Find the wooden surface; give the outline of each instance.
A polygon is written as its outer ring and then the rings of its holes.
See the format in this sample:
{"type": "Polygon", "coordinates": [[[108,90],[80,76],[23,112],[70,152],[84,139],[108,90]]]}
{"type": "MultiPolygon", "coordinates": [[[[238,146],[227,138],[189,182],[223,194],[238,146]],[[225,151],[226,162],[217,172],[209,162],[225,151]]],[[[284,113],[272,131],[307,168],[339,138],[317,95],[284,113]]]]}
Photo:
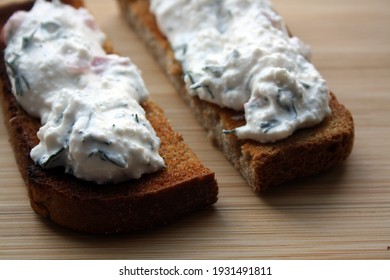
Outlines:
{"type": "Polygon", "coordinates": [[[390,0],[302,0],[290,1],[274,0],[274,6],[285,19],[293,33],[312,46],[314,63],[327,80],[330,87],[353,114],[356,128],[354,151],[345,163],[319,176],[292,182],[265,196],[255,195],[234,169],[207,139],[206,134],[199,126],[151,57],[120,16],[115,1],[97,1],[88,0],[87,5],[97,18],[99,24],[112,40],[117,51],[131,58],[142,69],[144,78],[151,95],[165,110],[174,127],[183,134],[184,138],[207,166],[215,171],[220,187],[219,200],[214,208],[193,215],[168,226],[148,232],[117,236],[98,236],[75,233],[61,228],[40,218],[31,210],[23,182],[16,167],[1,113],[0,128],[0,258],[15,259],[175,259],[244,259],[390,259],[390,133],[389,129],[390,91],[390,0]]]}

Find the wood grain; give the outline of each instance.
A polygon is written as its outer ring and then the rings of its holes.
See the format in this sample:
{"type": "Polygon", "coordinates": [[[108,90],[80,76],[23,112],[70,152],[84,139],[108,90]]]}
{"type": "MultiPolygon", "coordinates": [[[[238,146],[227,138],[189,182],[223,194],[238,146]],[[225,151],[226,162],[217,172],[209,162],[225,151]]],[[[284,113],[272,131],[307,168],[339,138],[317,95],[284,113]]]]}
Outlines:
{"type": "MultiPolygon", "coordinates": [[[[203,211],[163,228],[148,232],[116,236],[95,236],[68,231],[38,217],[30,208],[24,184],[16,167],[1,113],[0,120],[0,259],[228,259],[390,259],[390,143],[387,139],[390,135],[389,125],[390,115],[390,2],[386,0],[334,0],[322,1],[318,0],[274,1],[275,8],[285,19],[293,33],[312,46],[314,63],[327,80],[330,87],[353,114],[356,128],[356,138],[353,152],[345,163],[321,175],[289,183],[264,196],[255,195],[235,170],[209,142],[206,134],[197,123],[144,47],[120,16],[115,1],[98,1],[86,0],[87,6],[96,17],[99,24],[113,42],[117,52],[129,57],[140,67],[151,95],[165,110],[174,127],[183,134],[184,138],[207,166],[215,171],[220,187],[219,200],[213,209],[203,211]]],[[[0,0],[1,5],[11,0],[0,0]]]]}

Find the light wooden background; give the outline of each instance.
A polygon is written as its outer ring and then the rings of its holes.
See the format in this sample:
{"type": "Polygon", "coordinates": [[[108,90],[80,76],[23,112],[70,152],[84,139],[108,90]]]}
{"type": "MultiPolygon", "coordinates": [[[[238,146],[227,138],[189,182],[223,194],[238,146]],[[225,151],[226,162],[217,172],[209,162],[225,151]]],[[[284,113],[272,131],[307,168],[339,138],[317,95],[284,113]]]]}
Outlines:
{"type": "MultiPolygon", "coordinates": [[[[255,195],[229,163],[224,158],[208,141],[205,133],[196,122],[149,54],[120,16],[115,1],[87,0],[87,5],[97,18],[99,24],[112,40],[117,51],[129,57],[142,69],[144,78],[152,96],[165,110],[174,127],[183,134],[184,138],[207,166],[215,171],[220,187],[219,200],[213,209],[198,213],[168,226],[148,232],[117,236],[97,236],[77,233],[63,229],[38,217],[31,210],[24,185],[16,167],[1,114],[0,127],[0,258],[21,259],[206,259],[390,259],[390,139],[389,123],[390,95],[390,0],[300,0],[290,1],[274,0],[275,7],[284,18],[293,32],[312,46],[314,63],[328,81],[330,87],[353,114],[356,127],[356,137],[353,152],[345,163],[319,176],[289,183],[273,193],[263,196],[255,195]]],[[[11,0],[0,0],[2,4],[11,0]]]]}

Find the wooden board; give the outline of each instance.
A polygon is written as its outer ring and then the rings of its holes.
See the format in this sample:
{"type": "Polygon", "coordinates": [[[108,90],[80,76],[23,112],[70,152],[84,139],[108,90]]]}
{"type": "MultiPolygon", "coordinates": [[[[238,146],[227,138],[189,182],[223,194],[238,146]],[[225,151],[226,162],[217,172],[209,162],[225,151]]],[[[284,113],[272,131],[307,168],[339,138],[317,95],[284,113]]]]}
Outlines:
{"type": "MultiPolygon", "coordinates": [[[[390,134],[390,2],[386,0],[321,0],[274,1],[275,8],[285,19],[293,33],[312,46],[314,63],[327,80],[330,87],[353,114],[356,128],[356,137],[353,152],[345,163],[321,175],[287,184],[271,194],[261,196],[255,195],[230,164],[209,142],[206,134],[195,120],[152,58],[119,14],[115,1],[97,1],[87,0],[87,5],[97,18],[99,24],[112,40],[117,51],[131,58],[142,69],[144,78],[151,95],[165,110],[174,127],[183,134],[184,138],[207,166],[215,171],[220,187],[219,200],[214,208],[188,217],[166,227],[148,232],[116,236],[99,236],[76,233],[59,227],[38,217],[30,208],[24,184],[16,167],[1,113],[0,122],[0,259],[227,259],[390,259],[390,142],[387,138],[390,134]]],[[[1,5],[11,0],[0,0],[1,5]]]]}

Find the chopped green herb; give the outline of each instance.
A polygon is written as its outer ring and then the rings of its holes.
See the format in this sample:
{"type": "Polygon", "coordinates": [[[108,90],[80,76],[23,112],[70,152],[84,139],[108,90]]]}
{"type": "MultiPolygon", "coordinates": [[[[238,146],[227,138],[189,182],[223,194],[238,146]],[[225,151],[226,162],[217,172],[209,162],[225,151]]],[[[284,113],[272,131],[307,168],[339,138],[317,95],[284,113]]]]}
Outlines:
{"type": "Polygon", "coordinates": [[[131,114],[133,118],[134,116],[134,120],[138,123],[140,123],[140,121],[138,115],[139,114],[132,114],[131,114]]]}
{"type": "Polygon", "coordinates": [[[312,87],[310,85],[304,82],[300,81],[301,85],[306,89],[310,89],[312,87]]]}
{"type": "Polygon", "coordinates": [[[88,129],[88,126],[89,128],[92,120],[93,114],[93,112],[90,112],[88,116],[88,120],[86,125],[85,128],[86,129],[88,129]]]}
{"type": "Polygon", "coordinates": [[[155,146],[153,142],[149,142],[148,144],[150,148],[151,151],[155,151],[155,149],[156,151],[155,146]]]}
{"type": "Polygon", "coordinates": [[[15,94],[21,96],[23,96],[24,91],[23,87],[30,89],[30,86],[25,76],[21,74],[17,67],[16,62],[18,60],[19,56],[15,56],[15,59],[12,61],[11,62],[7,61],[5,62],[9,69],[10,69],[12,77],[14,78],[15,90],[15,94]]]}
{"type": "Polygon", "coordinates": [[[251,89],[251,85],[254,74],[251,74],[246,83],[245,89],[248,91],[252,90],[251,89]]]}
{"type": "Polygon", "coordinates": [[[273,128],[280,124],[280,122],[276,119],[272,119],[272,120],[264,122],[261,122],[260,125],[260,129],[265,133],[266,133],[273,128]]]}
{"type": "Polygon", "coordinates": [[[286,111],[291,114],[296,118],[297,117],[297,113],[296,108],[294,102],[294,97],[292,92],[286,89],[278,89],[277,99],[277,104],[286,111]],[[290,93],[290,98],[288,98],[289,102],[282,101],[281,97],[283,96],[281,95],[286,93],[284,92],[290,93]]]}
{"type": "Polygon", "coordinates": [[[54,167],[57,160],[61,157],[62,153],[64,150],[64,147],[57,151],[57,152],[53,154],[48,157],[46,156],[42,157],[39,163],[43,168],[50,168],[54,167]]]}
{"type": "Polygon", "coordinates": [[[63,118],[64,116],[63,112],[62,112],[59,117],[55,120],[55,123],[59,124],[63,118]]]}
{"type": "Polygon", "coordinates": [[[91,135],[88,135],[84,137],[83,136],[82,143],[91,142],[92,142],[105,145],[112,145],[113,142],[110,140],[101,140],[91,135]]]}
{"type": "Polygon", "coordinates": [[[26,36],[22,38],[22,49],[24,50],[30,47],[31,45],[32,47],[34,35],[37,30],[36,28],[29,36],[26,36]]]}
{"type": "Polygon", "coordinates": [[[192,86],[195,82],[195,81],[193,77],[193,73],[189,71],[184,73],[186,74],[184,75],[187,75],[190,80],[192,86]]]}
{"type": "Polygon", "coordinates": [[[224,71],[225,71],[225,67],[223,66],[215,66],[209,65],[211,66],[206,66],[202,69],[206,72],[208,72],[212,74],[216,77],[218,78],[222,76],[224,71]]]}
{"type": "Polygon", "coordinates": [[[125,168],[126,166],[126,162],[125,160],[121,155],[119,159],[117,156],[113,156],[108,153],[101,150],[98,150],[91,153],[90,153],[89,157],[91,157],[94,155],[98,155],[101,160],[103,161],[107,161],[121,168],[125,168]]]}
{"type": "Polygon", "coordinates": [[[190,86],[191,91],[192,90],[196,90],[200,88],[204,88],[209,94],[212,97],[210,98],[215,98],[214,94],[213,93],[209,87],[209,85],[205,85],[201,83],[197,83],[190,86]]]}

